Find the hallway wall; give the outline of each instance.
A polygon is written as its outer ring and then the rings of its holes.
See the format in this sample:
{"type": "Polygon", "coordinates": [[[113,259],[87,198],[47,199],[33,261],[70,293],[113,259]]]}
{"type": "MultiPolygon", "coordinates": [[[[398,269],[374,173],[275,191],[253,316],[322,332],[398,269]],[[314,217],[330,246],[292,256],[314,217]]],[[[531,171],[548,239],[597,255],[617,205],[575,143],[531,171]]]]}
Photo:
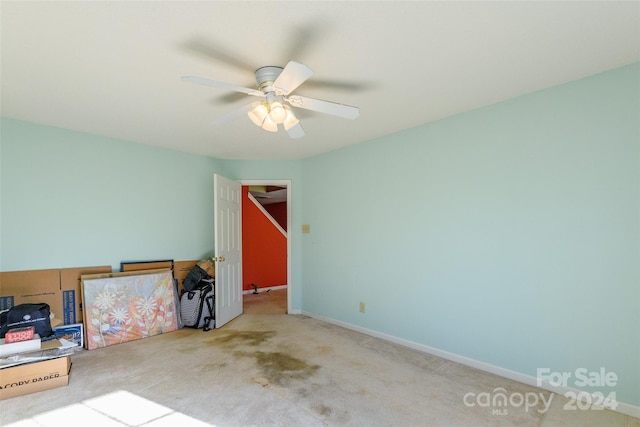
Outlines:
{"type": "Polygon", "coordinates": [[[254,290],[252,284],[256,284],[260,288],[279,286],[287,284],[287,238],[274,225],[254,203],[248,196],[249,192],[248,186],[242,186],[242,248],[243,290],[254,290]]]}

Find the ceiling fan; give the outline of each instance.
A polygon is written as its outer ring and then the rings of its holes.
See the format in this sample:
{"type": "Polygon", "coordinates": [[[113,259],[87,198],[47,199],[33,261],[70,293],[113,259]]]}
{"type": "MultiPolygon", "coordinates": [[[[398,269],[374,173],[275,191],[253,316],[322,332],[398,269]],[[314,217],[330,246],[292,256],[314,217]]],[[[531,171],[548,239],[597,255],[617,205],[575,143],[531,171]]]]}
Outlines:
{"type": "Polygon", "coordinates": [[[255,71],[257,89],[253,89],[213,80],[192,76],[183,76],[181,81],[235,91],[260,98],[261,99],[250,103],[217,118],[212,124],[222,125],[230,122],[246,114],[254,124],[268,131],[277,132],[281,125],[292,139],[303,137],[305,133],[291,107],[315,111],[347,119],[354,119],[359,116],[359,109],[352,106],[291,94],[296,89],[312,75],[313,71],[305,65],[291,60],[284,68],[276,66],[267,66],[259,68],[255,71]]]}

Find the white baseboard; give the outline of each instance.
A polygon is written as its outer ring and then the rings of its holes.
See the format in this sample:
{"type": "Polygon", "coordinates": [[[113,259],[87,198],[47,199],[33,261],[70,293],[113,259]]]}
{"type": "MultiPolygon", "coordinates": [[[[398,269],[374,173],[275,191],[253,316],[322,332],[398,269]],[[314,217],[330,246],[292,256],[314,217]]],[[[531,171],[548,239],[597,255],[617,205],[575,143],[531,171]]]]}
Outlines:
{"type": "MultiPolygon", "coordinates": [[[[302,314],[313,318],[322,321],[342,327],[416,350],[436,356],[490,373],[525,384],[563,395],[569,392],[574,396],[581,396],[584,390],[573,389],[569,387],[557,386],[544,382],[538,386],[538,379],[534,377],[466,357],[397,337],[348,323],[305,311],[297,310],[300,313],[289,313],[292,314],[302,314]]],[[[614,409],[608,408],[617,412],[634,417],[640,418],[640,406],[637,406],[620,402],[616,402],[618,406],[614,409]]],[[[596,402],[600,400],[597,396],[593,396],[589,402],[596,402]]]]}
{"type": "MultiPolygon", "coordinates": [[[[258,293],[262,293],[267,291],[270,290],[274,290],[287,289],[287,285],[278,285],[280,286],[266,287],[259,287],[258,289],[258,293]]],[[[243,295],[249,294],[253,294],[255,292],[252,290],[243,290],[243,295]]]]}

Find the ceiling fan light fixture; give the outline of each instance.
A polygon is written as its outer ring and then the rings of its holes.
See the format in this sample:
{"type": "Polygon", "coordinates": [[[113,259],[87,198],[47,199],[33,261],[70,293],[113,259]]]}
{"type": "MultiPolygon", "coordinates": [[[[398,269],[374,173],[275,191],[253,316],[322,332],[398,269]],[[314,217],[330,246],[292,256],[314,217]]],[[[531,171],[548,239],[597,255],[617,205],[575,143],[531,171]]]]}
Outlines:
{"type": "Polygon", "coordinates": [[[277,132],[281,126],[285,129],[290,138],[295,139],[305,136],[305,131],[289,106],[323,113],[346,119],[354,119],[359,116],[358,108],[342,104],[296,95],[288,96],[314,74],[306,65],[290,60],[285,67],[269,66],[258,68],[255,73],[257,89],[251,89],[224,82],[192,76],[183,76],[182,81],[234,91],[261,98],[259,101],[252,102],[225,114],[212,122],[216,125],[226,124],[246,114],[255,125],[271,132],[277,132]]]}
{"type": "Polygon", "coordinates": [[[261,127],[265,130],[272,132],[277,132],[278,130],[278,125],[267,115],[265,118],[263,123],[261,127]]]}
{"type": "Polygon", "coordinates": [[[262,127],[265,120],[268,116],[268,111],[266,105],[263,103],[258,105],[247,113],[252,122],[258,126],[262,127]]]}
{"type": "Polygon", "coordinates": [[[283,105],[279,101],[275,101],[271,103],[269,116],[274,123],[279,124],[283,123],[287,117],[287,113],[283,105]]]}
{"type": "Polygon", "coordinates": [[[285,105],[284,108],[286,111],[286,118],[284,122],[284,126],[287,131],[298,124],[300,122],[289,107],[285,105]]]}

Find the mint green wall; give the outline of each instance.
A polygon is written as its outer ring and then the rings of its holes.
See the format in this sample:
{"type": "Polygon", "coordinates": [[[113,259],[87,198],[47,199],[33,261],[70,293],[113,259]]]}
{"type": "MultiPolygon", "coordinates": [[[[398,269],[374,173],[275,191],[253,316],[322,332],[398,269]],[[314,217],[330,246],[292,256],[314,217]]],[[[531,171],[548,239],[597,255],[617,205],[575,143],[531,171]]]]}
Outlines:
{"type": "Polygon", "coordinates": [[[0,219],[0,269],[4,271],[101,265],[111,265],[117,272],[121,261],[159,259],[189,260],[213,255],[213,173],[224,170],[219,160],[8,119],[2,119],[0,133],[1,214],[0,219]]]}
{"type": "Polygon", "coordinates": [[[615,389],[619,401],[640,406],[640,65],[637,64],[312,158],[303,161],[303,222],[311,225],[311,234],[302,235],[303,310],[422,344],[535,377],[537,368],[574,372],[578,367],[596,371],[601,367],[617,373],[620,381],[615,389]],[[366,302],[366,314],[359,313],[359,301],[366,302]]]}
{"type": "Polygon", "coordinates": [[[302,305],[301,268],[301,235],[299,231],[301,227],[302,198],[301,177],[301,161],[258,161],[236,160],[227,160],[223,162],[227,172],[227,177],[231,179],[244,180],[291,180],[291,220],[291,227],[289,234],[291,241],[291,267],[292,271],[289,280],[291,296],[291,308],[298,311],[302,305]]]}

